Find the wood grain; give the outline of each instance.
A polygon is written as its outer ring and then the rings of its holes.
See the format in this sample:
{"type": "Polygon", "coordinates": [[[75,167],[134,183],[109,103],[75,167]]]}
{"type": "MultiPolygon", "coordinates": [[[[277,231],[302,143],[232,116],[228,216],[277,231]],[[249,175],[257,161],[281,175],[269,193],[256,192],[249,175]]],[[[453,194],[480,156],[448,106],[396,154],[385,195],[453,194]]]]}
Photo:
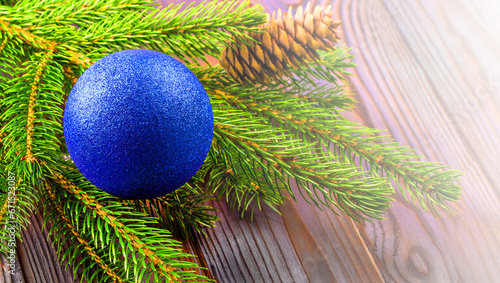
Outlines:
{"type": "MultiPolygon", "coordinates": [[[[41,211],[31,216],[31,224],[28,229],[22,231],[23,242],[17,248],[19,262],[22,267],[24,282],[31,283],[60,283],[73,282],[73,271],[69,268],[65,269],[60,263],[56,255],[55,249],[53,248],[51,239],[48,239],[48,232],[51,226],[49,225],[42,230],[43,221],[41,211]]],[[[79,282],[79,277],[77,277],[75,282],[79,282]]]]}
{"type": "MultiPolygon", "coordinates": [[[[232,245],[249,245],[239,257],[226,259],[212,252],[213,262],[223,261],[214,266],[221,282],[293,282],[288,278],[283,280],[290,270],[299,270],[301,282],[494,282],[500,274],[498,255],[500,251],[498,184],[498,128],[499,116],[498,93],[497,73],[491,73],[492,64],[500,58],[495,52],[500,45],[490,44],[489,37],[498,33],[498,26],[485,26],[479,12],[493,2],[484,1],[484,7],[477,3],[474,11],[466,1],[371,1],[333,1],[337,17],[343,21],[344,43],[351,48],[358,66],[354,71],[355,76],[349,78],[360,102],[356,112],[348,115],[351,119],[372,127],[387,129],[401,143],[415,148],[429,159],[443,162],[467,173],[462,182],[464,199],[454,206],[458,212],[456,216],[445,214],[440,218],[436,218],[399,199],[389,211],[386,220],[354,224],[350,219],[314,209],[303,203],[289,204],[282,211],[281,221],[271,224],[257,219],[259,230],[286,230],[288,237],[272,242],[253,233],[251,238],[237,230],[229,232],[225,227],[211,231],[210,249],[205,252],[208,259],[215,246],[232,245]],[[257,246],[260,241],[265,241],[268,248],[263,254],[272,250],[288,251],[292,258],[280,256],[287,265],[287,269],[277,269],[271,279],[251,277],[245,274],[261,274],[261,267],[269,265],[262,262],[261,266],[243,265],[237,262],[258,257],[257,246]],[[475,46],[469,40],[471,36],[482,37],[477,41],[489,44],[475,46]],[[475,29],[481,30],[480,34],[471,35],[475,29]]],[[[288,5],[305,4],[300,1],[281,3],[260,1],[270,11],[288,5]]],[[[232,227],[249,224],[223,213],[220,218],[232,227]]],[[[260,217],[267,218],[271,212],[265,212],[260,217]]]]}
{"type": "MultiPolygon", "coordinates": [[[[406,203],[399,195],[384,220],[357,224],[347,217],[316,209],[301,200],[296,203],[290,202],[280,209],[281,216],[268,209],[256,213],[254,221],[239,218],[237,212],[229,210],[224,201],[212,202],[221,220],[216,228],[208,230],[209,238],[199,238],[195,245],[186,244],[186,249],[202,254],[212,276],[219,282],[493,282],[500,278],[500,171],[500,54],[500,5],[493,0],[468,1],[464,0],[336,0],[329,3],[334,6],[335,16],[343,21],[343,40],[352,50],[357,68],[351,70],[355,75],[349,78],[360,102],[355,112],[345,114],[351,119],[368,126],[386,129],[401,143],[412,147],[430,160],[443,162],[466,173],[462,180],[463,200],[454,205],[458,215],[443,214],[439,219],[406,203]]],[[[71,282],[69,272],[61,270],[44,234],[40,232],[40,216],[35,216],[28,230],[23,233],[24,242],[18,250],[23,272],[15,281],[5,276],[5,269],[0,271],[3,282],[71,282]]],[[[280,7],[304,5],[304,0],[262,1],[261,4],[270,12],[280,7]]],[[[328,1],[312,1],[316,5],[328,1]]]]}

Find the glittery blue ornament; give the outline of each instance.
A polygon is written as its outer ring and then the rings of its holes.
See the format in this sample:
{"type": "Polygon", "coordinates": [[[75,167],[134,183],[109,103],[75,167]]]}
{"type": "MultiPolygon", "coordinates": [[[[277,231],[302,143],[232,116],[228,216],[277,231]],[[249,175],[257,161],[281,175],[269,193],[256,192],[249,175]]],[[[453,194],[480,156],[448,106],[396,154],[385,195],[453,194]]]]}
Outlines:
{"type": "Polygon", "coordinates": [[[202,85],[194,74],[185,66],[174,58],[159,52],[139,49],[119,51],[109,55],[96,62],[82,74],[72,89],[67,101],[64,116],[64,135],[71,158],[82,174],[97,187],[113,195],[128,199],[144,199],[162,196],[175,190],[187,182],[198,170],[207,156],[213,136],[213,113],[209,99],[202,85]]]}

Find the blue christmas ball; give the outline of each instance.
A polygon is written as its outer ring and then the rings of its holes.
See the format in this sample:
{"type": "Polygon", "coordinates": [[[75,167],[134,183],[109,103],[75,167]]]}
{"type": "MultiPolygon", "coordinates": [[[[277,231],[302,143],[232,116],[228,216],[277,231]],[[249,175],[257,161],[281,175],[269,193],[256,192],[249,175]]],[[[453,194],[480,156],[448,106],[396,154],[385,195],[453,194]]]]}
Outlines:
{"type": "Polygon", "coordinates": [[[210,101],[202,85],[195,75],[185,66],[174,58],[160,52],[138,49],[117,52],[106,56],[96,62],[83,73],[74,86],[67,100],[64,115],[64,134],[67,147],[73,161],[83,175],[97,187],[113,195],[128,199],[143,199],[159,197],[174,191],[187,182],[199,170],[207,155],[212,141],[214,121],[210,101]]]}

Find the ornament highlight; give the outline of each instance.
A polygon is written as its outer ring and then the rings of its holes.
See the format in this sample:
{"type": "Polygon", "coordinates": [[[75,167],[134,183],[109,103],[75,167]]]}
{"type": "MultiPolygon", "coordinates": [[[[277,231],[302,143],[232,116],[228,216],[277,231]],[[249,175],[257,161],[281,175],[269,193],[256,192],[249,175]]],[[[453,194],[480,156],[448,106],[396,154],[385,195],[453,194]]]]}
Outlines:
{"type": "Polygon", "coordinates": [[[112,53],[97,61],[83,73],[72,89],[67,101],[64,116],[64,134],[68,150],[73,161],[83,175],[97,187],[113,195],[128,199],[144,199],[162,196],[175,190],[187,182],[199,170],[207,155],[212,141],[214,124],[212,108],[208,97],[201,83],[189,69],[177,60],[165,54],[151,50],[134,49],[112,53]]]}

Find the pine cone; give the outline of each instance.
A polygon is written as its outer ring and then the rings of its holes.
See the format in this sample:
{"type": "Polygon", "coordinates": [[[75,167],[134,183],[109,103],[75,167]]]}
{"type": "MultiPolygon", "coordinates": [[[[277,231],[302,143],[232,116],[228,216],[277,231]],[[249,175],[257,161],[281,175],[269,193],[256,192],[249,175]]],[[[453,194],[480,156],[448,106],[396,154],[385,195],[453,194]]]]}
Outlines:
{"type": "Polygon", "coordinates": [[[277,14],[273,13],[272,17],[268,15],[267,23],[261,26],[263,33],[257,33],[253,32],[248,35],[257,41],[248,45],[238,40],[231,44],[231,48],[226,48],[221,59],[220,63],[231,76],[239,82],[266,83],[273,79],[280,78],[290,73],[290,68],[295,69],[306,64],[306,61],[312,61],[319,58],[316,50],[326,50],[334,48],[334,44],[340,41],[339,31],[334,29],[340,25],[341,21],[331,19],[333,13],[330,5],[325,9],[321,6],[316,6],[312,12],[309,1],[304,11],[300,5],[293,18],[291,8],[283,14],[279,8],[277,14]]]}

